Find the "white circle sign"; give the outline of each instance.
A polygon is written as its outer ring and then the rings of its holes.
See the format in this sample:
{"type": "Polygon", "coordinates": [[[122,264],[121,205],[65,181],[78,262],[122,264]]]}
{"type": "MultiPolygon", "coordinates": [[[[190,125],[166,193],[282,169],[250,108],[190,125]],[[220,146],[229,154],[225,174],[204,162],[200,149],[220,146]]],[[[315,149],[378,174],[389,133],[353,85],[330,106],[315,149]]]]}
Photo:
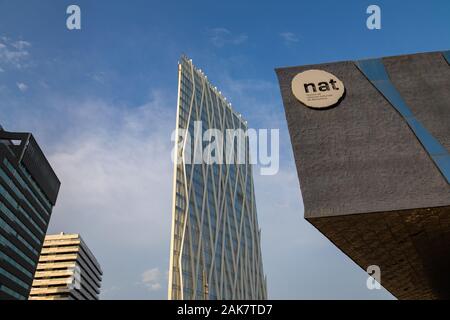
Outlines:
{"type": "Polygon", "coordinates": [[[321,109],[328,108],[337,104],[345,94],[345,88],[343,82],[334,75],[326,71],[313,69],[302,72],[296,75],[292,81],[292,91],[294,95],[300,102],[309,107],[317,109],[321,109]]]}

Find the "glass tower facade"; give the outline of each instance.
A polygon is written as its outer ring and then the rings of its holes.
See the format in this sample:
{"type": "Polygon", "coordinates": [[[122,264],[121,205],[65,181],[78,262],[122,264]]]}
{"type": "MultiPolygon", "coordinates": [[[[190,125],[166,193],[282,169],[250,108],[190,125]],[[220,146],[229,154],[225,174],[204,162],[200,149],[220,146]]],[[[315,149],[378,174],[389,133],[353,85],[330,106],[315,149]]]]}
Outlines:
{"type": "Polygon", "coordinates": [[[168,297],[172,299],[267,299],[266,282],[263,270],[260,242],[260,231],[257,219],[252,169],[249,159],[249,143],[247,135],[243,143],[233,142],[232,150],[235,158],[241,151],[245,156],[246,161],[222,162],[200,161],[195,160],[199,145],[207,149],[208,142],[198,139],[199,133],[203,138],[208,129],[217,129],[224,133],[228,130],[247,130],[247,123],[231,106],[216,88],[211,85],[204,74],[193,66],[192,61],[182,56],[179,65],[179,82],[176,133],[177,140],[174,155],[174,179],[172,232],[168,297]]]}
{"type": "Polygon", "coordinates": [[[24,300],[28,298],[37,264],[52,211],[59,191],[60,183],[58,179],[32,135],[28,133],[12,133],[0,129],[0,300],[6,299],[13,300],[24,300]]]}

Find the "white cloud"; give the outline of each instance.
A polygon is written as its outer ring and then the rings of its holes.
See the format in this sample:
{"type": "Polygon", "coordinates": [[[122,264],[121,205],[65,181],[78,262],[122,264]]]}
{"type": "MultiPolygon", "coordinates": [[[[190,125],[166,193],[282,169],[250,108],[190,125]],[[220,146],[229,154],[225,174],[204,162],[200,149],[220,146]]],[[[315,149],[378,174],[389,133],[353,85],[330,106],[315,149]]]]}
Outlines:
{"type": "Polygon", "coordinates": [[[163,275],[161,271],[157,268],[152,268],[142,273],[142,282],[150,291],[154,291],[162,289],[161,282],[163,279],[163,275]]]}
{"type": "Polygon", "coordinates": [[[24,92],[28,90],[28,86],[25,83],[19,82],[15,84],[17,85],[17,86],[20,91],[24,92]]]}
{"type": "MultiPolygon", "coordinates": [[[[12,108],[5,102],[4,113],[14,113],[10,122],[19,129],[33,132],[62,183],[58,201],[51,218],[50,233],[63,231],[80,233],[101,264],[104,271],[102,297],[106,299],[143,298],[166,299],[166,293],[169,256],[173,166],[170,159],[171,146],[170,135],[175,125],[175,96],[170,92],[153,91],[148,102],[140,106],[120,105],[96,98],[51,98],[38,104],[44,106],[36,111],[34,107],[12,108]],[[143,272],[149,266],[153,267],[143,272]]],[[[233,79],[222,74],[222,88],[249,121],[250,126],[281,128],[280,150],[287,155],[281,157],[279,174],[272,176],[260,176],[255,168],[255,183],[258,217],[262,233],[264,268],[268,278],[270,298],[321,298],[352,297],[367,291],[353,289],[360,283],[365,286],[366,273],[355,268],[329,241],[303,219],[303,209],[298,180],[278,89],[276,83],[254,79],[233,79]],[[361,275],[350,285],[339,283],[353,278],[357,271],[361,275]]]]}
{"type": "Polygon", "coordinates": [[[95,81],[101,84],[105,84],[107,77],[106,72],[95,72],[88,75],[95,81]]]}
{"type": "MultiPolygon", "coordinates": [[[[134,289],[130,286],[141,274],[142,266],[153,262],[161,270],[168,270],[168,264],[170,235],[172,180],[173,165],[171,159],[172,142],[171,133],[175,125],[175,102],[164,93],[155,91],[147,103],[140,106],[127,106],[111,104],[99,99],[69,100],[61,98],[48,103],[52,112],[41,115],[47,119],[33,119],[36,126],[43,126],[33,132],[39,132],[38,141],[52,146],[45,149],[49,160],[61,182],[61,190],[52,216],[49,232],[53,233],[62,231],[80,233],[98,259],[104,270],[104,287],[119,286],[121,291],[107,291],[101,294],[111,298],[122,298],[129,292],[130,297],[134,289]],[[120,256],[126,260],[118,259],[117,252],[122,252],[120,256]],[[56,119],[48,118],[50,113],[56,119]],[[55,125],[49,126],[49,121],[55,125]],[[127,272],[123,273],[125,267],[127,272]]],[[[153,298],[165,298],[161,290],[152,295],[153,298]]],[[[159,282],[160,287],[168,286],[166,282],[159,282]]],[[[156,282],[152,288],[158,288],[156,282]]]]}
{"type": "Polygon", "coordinates": [[[9,66],[18,69],[22,69],[28,65],[28,61],[30,54],[28,50],[31,46],[31,43],[21,40],[15,41],[9,38],[5,37],[0,37],[0,65],[5,66],[9,66]]]}
{"type": "MultiPolygon", "coordinates": [[[[62,137],[57,149],[50,157],[57,173],[62,181],[61,193],[56,214],[69,218],[69,212],[78,211],[76,219],[93,218],[98,223],[97,227],[114,226],[118,231],[125,227],[137,231],[144,227],[140,232],[132,232],[123,239],[117,239],[106,230],[104,235],[113,243],[117,241],[139,244],[141,240],[150,240],[145,232],[145,224],[161,225],[161,217],[169,207],[162,201],[160,192],[171,186],[171,180],[164,177],[170,173],[172,166],[170,156],[170,131],[166,136],[156,129],[160,126],[156,109],[152,110],[151,103],[138,108],[131,112],[116,107],[112,107],[97,101],[78,106],[74,105],[75,109],[69,112],[75,122],[79,121],[79,127],[62,137]]],[[[157,233],[153,233],[154,241],[160,240],[157,233]]]]}
{"type": "Polygon", "coordinates": [[[283,40],[285,44],[291,44],[296,43],[300,40],[299,39],[296,34],[295,34],[291,32],[284,32],[280,33],[280,36],[283,40]]]}
{"type": "Polygon", "coordinates": [[[251,78],[245,79],[236,79],[225,73],[222,76],[222,89],[225,94],[236,107],[237,111],[243,111],[243,117],[249,122],[249,126],[253,128],[278,129],[285,127],[284,111],[279,101],[279,90],[277,84],[272,81],[251,78]]]}
{"type": "Polygon", "coordinates": [[[110,294],[115,292],[120,291],[120,288],[116,286],[109,286],[111,287],[103,288],[101,290],[103,295],[104,294],[110,294]]]}
{"type": "Polygon", "coordinates": [[[214,45],[219,48],[229,44],[232,45],[238,45],[243,43],[247,41],[248,37],[247,35],[243,33],[236,35],[235,35],[229,30],[225,28],[214,28],[208,30],[208,35],[209,33],[210,40],[213,44],[214,45]]]}
{"type": "Polygon", "coordinates": [[[20,40],[12,43],[11,45],[18,50],[24,50],[26,48],[31,47],[31,43],[27,41],[20,40]]]}

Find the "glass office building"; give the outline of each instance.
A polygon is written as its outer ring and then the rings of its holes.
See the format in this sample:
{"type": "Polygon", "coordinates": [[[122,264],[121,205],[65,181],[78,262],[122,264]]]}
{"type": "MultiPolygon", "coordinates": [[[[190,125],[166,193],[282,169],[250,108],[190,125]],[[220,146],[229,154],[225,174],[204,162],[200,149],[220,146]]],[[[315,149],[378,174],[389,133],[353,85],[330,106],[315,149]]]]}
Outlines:
{"type": "Polygon", "coordinates": [[[7,132],[0,128],[0,300],[24,300],[28,298],[38,260],[51,215],[53,206],[55,205],[60,185],[60,182],[31,133],[17,133],[7,132]]]}
{"type": "Polygon", "coordinates": [[[99,263],[79,234],[67,234],[62,233],[54,235],[47,235],[42,249],[29,298],[31,300],[97,300],[100,293],[101,282],[103,273],[99,263]]]}
{"type": "Polygon", "coordinates": [[[267,299],[266,281],[263,271],[260,243],[260,230],[258,226],[251,164],[249,162],[248,136],[243,144],[233,143],[234,156],[239,150],[245,154],[245,163],[223,163],[219,161],[212,163],[203,160],[199,162],[194,159],[198,153],[196,149],[200,144],[205,149],[206,143],[197,139],[199,132],[201,137],[209,129],[217,129],[223,133],[228,129],[239,129],[246,131],[248,123],[231,106],[216,88],[211,85],[204,74],[193,66],[192,61],[182,56],[179,66],[179,82],[176,133],[177,140],[175,153],[172,232],[168,297],[172,299],[267,299]],[[201,127],[197,126],[201,120],[201,127]]]}

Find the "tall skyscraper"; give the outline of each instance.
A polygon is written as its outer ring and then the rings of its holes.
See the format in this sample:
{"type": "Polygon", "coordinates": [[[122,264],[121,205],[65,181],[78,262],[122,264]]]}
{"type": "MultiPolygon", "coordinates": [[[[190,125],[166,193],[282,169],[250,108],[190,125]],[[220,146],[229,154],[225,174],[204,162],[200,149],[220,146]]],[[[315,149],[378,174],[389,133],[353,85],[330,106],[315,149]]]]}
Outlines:
{"type": "Polygon", "coordinates": [[[247,123],[231,106],[216,88],[211,85],[204,74],[193,66],[192,61],[182,56],[179,66],[179,76],[176,130],[177,144],[178,148],[175,153],[172,232],[168,298],[173,299],[267,299],[266,280],[264,276],[260,244],[260,230],[258,226],[253,182],[252,167],[249,161],[249,145],[247,136],[243,145],[233,144],[232,150],[244,152],[246,159],[244,163],[227,161],[212,163],[205,161],[198,161],[198,155],[202,156],[201,148],[206,145],[201,137],[210,129],[217,129],[224,134],[227,129],[232,130],[238,129],[247,130],[247,123]]]}
{"type": "Polygon", "coordinates": [[[304,217],[361,267],[380,279],[382,285],[399,299],[450,299],[450,58],[450,52],[446,51],[354,61],[339,62],[277,69],[290,134],[305,208],[304,217]]]}
{"type": "Polygon", "coordinates": [[[55,205],[60,186],[60,182],[31,133],[12,133],[0,129],[0,299],[27,299],[29,294],[34,274],[52,211],[53,206],[55,205]]]}
{"type": "Polygon", "coordinates": [[[39,260],[29,299],[32,300],[97,300],[100,293],[102,274],[101,268],[95,257],[78,234],[66,234],[63,233],[55,235],[46,235],[42,251],[39,260]]]}

